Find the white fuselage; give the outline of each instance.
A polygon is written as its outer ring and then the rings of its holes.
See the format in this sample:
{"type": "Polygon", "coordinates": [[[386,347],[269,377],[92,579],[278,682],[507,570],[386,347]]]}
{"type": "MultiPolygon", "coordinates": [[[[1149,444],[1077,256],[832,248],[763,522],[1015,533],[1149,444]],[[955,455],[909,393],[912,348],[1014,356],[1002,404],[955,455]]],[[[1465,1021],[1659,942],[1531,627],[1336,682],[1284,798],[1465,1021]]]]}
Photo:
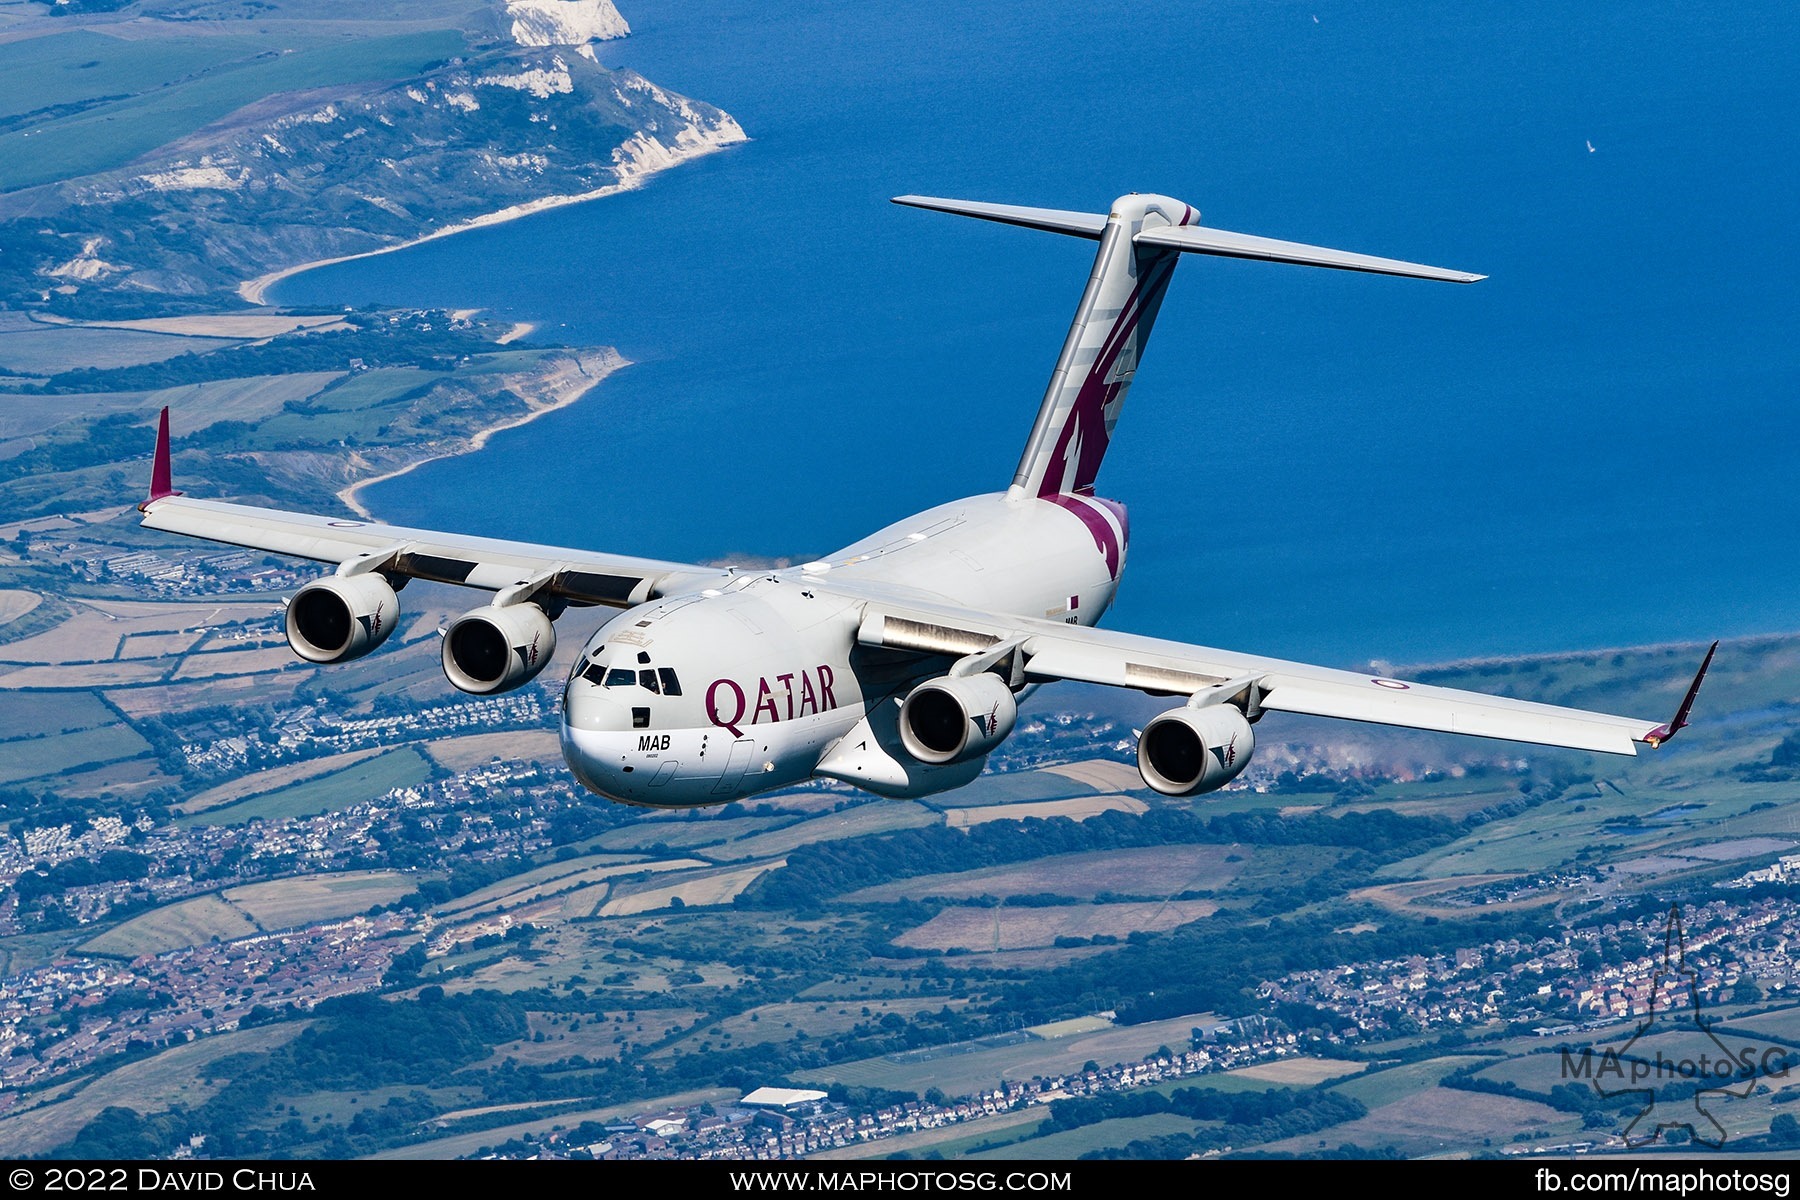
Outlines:
{"type": "Polygon", "coordinates": [[[566,760],[584,787],[617,801],[661,807],[711,806],[827,774],[888,794],[921,794],[959,785],[978,774],[985,759],[941,769],[885,762],[886,775],[857,764],[835,767],[826,761],[846,738],[873,719],[879,724],[915,684],[944,672],[950,661],[860,645],[861,588],[892,597],[914,596],[983,611],[1093,624],[1111,603],[1124,560],[1126,533],[1121,506],[1089,498],[1036,499],[1015,494],[981,495],[934,508],[859,541],[826,559],[780,570],[737,573],[721,586],[657,599],[622,612],[593,634],[572,668],[564,698],[562,745],[566,760]]]}

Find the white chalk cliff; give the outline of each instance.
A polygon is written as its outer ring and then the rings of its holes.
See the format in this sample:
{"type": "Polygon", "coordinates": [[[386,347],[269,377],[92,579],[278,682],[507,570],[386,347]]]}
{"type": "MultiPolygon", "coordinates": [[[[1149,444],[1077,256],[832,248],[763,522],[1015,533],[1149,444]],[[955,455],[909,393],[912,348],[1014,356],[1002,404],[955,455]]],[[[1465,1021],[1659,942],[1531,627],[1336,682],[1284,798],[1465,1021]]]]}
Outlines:
{"type": "Polygon", "coordinates": [[[512,18],[511,35],[519,45],[529,47],[562,46],[582,46],[592,42],[626,37],[630,32],[629,26],[611,0],[507,0],[505,7],[508,16],[512,18]]]}

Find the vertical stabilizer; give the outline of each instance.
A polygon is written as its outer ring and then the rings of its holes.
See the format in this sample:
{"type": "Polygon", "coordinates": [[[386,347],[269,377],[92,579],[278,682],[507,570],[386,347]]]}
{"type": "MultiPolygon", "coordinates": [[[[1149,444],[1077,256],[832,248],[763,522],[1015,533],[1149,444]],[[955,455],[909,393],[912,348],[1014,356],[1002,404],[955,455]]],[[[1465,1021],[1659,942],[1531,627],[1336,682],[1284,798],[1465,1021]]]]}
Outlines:
{"type": "Polygon", "coordinates": [[[1090,496],[1120,410],[1179,256],[1188,253],[1463,283],[1484,279],[1484,275],[1200,226],[1197,209],[1167,196],[1134,193],[1118,198],[1107,215],[911,195],[893,198],[897,203],[1099,241],[1093,268],[1009,492],[1014,497],[1090,496]]]}
{"type": "Polygon", "coordinates": [[[1179,255],[1176,249],[1137,244],[1138,232],[1150,228],[1186,226],[1199,218],[1190,206],[1164,196],[1134,194],[1117,199],[1101,233],[1094,265],[1012,483],[1014,493],[1030,496],[1091,495],[1100,465],[1179,255]]]}

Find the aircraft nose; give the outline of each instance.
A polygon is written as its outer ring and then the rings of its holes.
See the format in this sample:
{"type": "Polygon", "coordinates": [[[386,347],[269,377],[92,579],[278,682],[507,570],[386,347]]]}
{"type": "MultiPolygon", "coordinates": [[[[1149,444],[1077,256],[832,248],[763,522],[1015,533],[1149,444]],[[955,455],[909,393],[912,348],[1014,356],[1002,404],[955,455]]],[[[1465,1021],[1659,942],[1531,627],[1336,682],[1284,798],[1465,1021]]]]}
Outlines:
{"type": "Polygon", "coordinates": [[[633,715],[629,705],[608,694],[607,690],[585,680],[577,679],[570,684],[565,696],[563,722],[570,729],[594,732],[623,732],[633,729],[633,715]]]}

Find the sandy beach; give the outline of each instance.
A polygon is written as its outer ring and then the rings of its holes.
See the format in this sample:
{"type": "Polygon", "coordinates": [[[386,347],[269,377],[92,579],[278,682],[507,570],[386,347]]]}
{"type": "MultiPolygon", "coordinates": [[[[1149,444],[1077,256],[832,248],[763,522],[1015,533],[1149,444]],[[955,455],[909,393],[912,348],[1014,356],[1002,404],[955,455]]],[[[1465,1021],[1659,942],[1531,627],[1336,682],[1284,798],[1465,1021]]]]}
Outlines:
{"type": "Polygon", "coordinates": [[[609,350],[572,354],[557,361],[556,369],[545,374],[526,398],[532,406],[528,413],[479,430],[460,447],[428,455],[395,470],[361,480],[335,493],[343,504],[363,519],[374,520],[374,515],[356,498],[361,489],[405,475],[426,463],[480,451],[495,434],[525,425],[548,413],[562,409],[580,399],[613,372],[631,364],[614,350],[609,350]]]}
{"type": "Polygon", "coordinates": [[[316,268],[388,254],[453,235],[505,223],[543,211],[603,198],[640,187],[662,171],[690,160],[747,140],[732,121],[731,127],[738,135],[717,141],[702,141],[666,153],[666,159],[653,167],[639,167],[614,184],[583,193],[549,196],[515,205],[449,225],[419,237],[369,251],[308,262],[270,272],[238,285],[238,294],[249,304],[264,306],[268,290],[281,281],[316,268]]]}
{"type": "Polygon", "coordinates": [[[248,303],[260,306],[266,305],[265,295],[270,288],[289,277],[321,267],[389,254],[460,233],[508,222],[534,213],[615,194],[635,185],[619,184],[578,195],[553,196],[513,206],[447,226],[416,238],[373,250],[308,262],[274,271],[240,284],[237,293],[248,303]]]}

